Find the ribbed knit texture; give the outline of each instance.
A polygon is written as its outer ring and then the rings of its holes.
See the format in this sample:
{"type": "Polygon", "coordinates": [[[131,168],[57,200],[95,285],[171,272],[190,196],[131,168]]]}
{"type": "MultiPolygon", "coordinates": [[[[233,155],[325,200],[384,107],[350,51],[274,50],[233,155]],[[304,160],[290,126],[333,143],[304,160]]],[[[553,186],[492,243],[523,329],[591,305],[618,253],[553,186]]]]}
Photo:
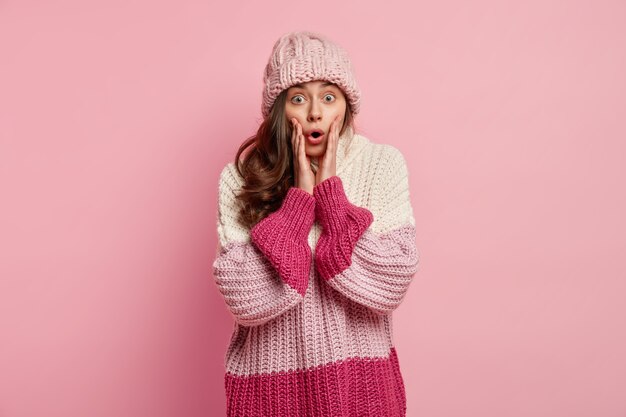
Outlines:
{"type": "Polygon", "coordinates": [[[353,249],[359,239],[373,221],[373,215],[368,209],[356,206],[349,202],[345,194],[340,176],[332,176],[314,187],[313,197],[318,203],[315,209],[315,214],[322,227],[322,233],[316,247],[316,254],[315,261],[317,270],[322,278],[328,280],[339,274],[350,266],[353,249]]]}
{"type": "Polygon", "coordinates": [[[313,196],[303,189],[292,187],[288,191],[280,209],[266,217],[254,226],[251,231],[251,238],[254,243],[270,262],[284,282],[291,286],[300,294],[304,296],[308,284],[312,253],[307,241],[307,237],[315,218],[315,200],[313,196]]]}
{"type": "Polygon", "coordinates": [[[345,416],[406,416],[405,388],[392,332],[392,313],[401,303],[417,270],[419,257],[415,242],[415,222],[409,196],[407,167],[403,155],[394,146],[372,142],[363,136],[349,131],[338,142],[336,175],[315,186],[313,196],[300,189],[291,188],[279,209],[249,230],[237,221],[238,202],[234,197],[244,182],[230,162],[220,174],[218,220],[219,247],[213,266],[215,281],[236,323],[225,357],[225,384],[228,416],[345,416]]]}

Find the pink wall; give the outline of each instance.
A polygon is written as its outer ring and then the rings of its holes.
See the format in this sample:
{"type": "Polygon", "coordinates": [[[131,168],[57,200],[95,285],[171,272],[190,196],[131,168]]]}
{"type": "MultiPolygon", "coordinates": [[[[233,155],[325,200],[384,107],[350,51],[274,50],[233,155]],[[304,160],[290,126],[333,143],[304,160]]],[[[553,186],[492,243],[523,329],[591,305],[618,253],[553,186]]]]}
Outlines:
{"type": "Polygon", "coordinates": [[[395,314],[395,338],[406,382],[410,417],[626,417],[626,321],[625,222],[626,134],[626,3],[619,1],[338,2],[223,2],[212,4],[189,1],[4,1],[0,5],[0,417],[140,417],[224,415],[223,358],[233,324],[210,273],[216,245],[217,174],[260,120],[262,72],[276,37],[291,29],[322,31],[349,49],[364,96],[356,127],[372,140],[397,145],[408,159],[422,266],[403,304],[395,314]]]}

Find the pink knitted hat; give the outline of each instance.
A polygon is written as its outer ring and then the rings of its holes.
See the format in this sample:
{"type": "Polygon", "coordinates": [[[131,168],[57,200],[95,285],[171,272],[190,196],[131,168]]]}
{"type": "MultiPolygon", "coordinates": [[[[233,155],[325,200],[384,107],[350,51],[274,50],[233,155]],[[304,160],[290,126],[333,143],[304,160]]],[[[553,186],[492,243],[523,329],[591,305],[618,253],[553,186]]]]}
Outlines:
{"type": "Polygon", "coordinates": [[[353,114],[357,114],[360,109],[360,91],[353,73],[353,69],[347,53],[343,48],[322,35],[307,31],[297,31],[284,34],[274,44],[272,54],[266,66],[263,79],[264,83],[262,106],[262,112],[264,119],[268,116],[275,100],[282,91],[296,84],[316,80],[324,80],[337,84],[342,90],[352,108],[353,114]]]}

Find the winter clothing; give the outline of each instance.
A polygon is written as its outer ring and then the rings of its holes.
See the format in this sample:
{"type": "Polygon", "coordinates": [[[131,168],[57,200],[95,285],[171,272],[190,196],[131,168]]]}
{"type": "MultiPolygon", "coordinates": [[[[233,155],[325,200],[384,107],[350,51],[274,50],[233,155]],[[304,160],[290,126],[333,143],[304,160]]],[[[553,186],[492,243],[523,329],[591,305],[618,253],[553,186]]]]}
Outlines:
{"type": "Polygon", "coordinates": [[[250,230],[237,221],[238,205],[235,195],[244,183],[231,161],[220,174],[217,226],[219,245],[213,268],[215,281],[235,322],[225,359],[225,382],[228,416],[296,417],[301,416],[377,416],[406,416],[406,394],[392,333],[392,313],[401,303],[418,268],[419,255],[416,246],[416,230],[410,198],[407,166],[401,152],[391,145],[375,143],[348,128],[337,143],[336,175],[315,186],[313,195],[299,188],[290,188],[279,209],[263,219],[250,230]]]}

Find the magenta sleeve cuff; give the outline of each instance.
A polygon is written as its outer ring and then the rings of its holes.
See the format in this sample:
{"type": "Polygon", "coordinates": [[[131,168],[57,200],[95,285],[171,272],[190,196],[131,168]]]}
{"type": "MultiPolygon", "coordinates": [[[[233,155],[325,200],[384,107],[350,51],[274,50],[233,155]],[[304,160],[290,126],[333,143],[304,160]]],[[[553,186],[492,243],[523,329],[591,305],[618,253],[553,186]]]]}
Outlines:
{"type": "Polygon", "coordinates": [[[280,208],[276,211],[267,216],[254,226],[251,232],[252,238],[258,243],[265,243],[268,239],[272,239],[285,236],[296,242],[306,241],[315,218],[315,200],[313,196],[303,189],[295,187],[291,187],[287,193],[280,208]]]}
{"type": "Polygon", "coordinates": [[[311,261],[311,249],[308,243],[308,235],[315,219],[315,198],[306,191],[296,187],[291,187],[288,191],[280,208],[264,218],[251,229],[251,240],[277,270],[282,279],[301,294],[305,293],[308,283],[311,261]]]}
{"type": "Polygon", "coordinates": [[[322,227],[322,233],[316,247],[315,260],[316,268],[322,277],[327,280],[342,272],[351,265],[351,258],[352,252],[357,242],[373,221],[373,215],[368,209],[354,205],[348,199],[345,193],[341,179],[335,175],[323,181],[314,187],[313,194],[316,201],[315,208],[315,214],[322,227]]]}
{"type": "Polygon", "coordinates": [[[316,216],[322,226],[329,234],[336,235],[346,231],[347,227],[355,228],[364,232],[373,220],[373,216],[370,211],[365,208],[356,206],[350,203],[344,191],[342,180],[337,176],[332,176],[314,187],[313,195],[317,203],[315,207],[316,216]]]}

